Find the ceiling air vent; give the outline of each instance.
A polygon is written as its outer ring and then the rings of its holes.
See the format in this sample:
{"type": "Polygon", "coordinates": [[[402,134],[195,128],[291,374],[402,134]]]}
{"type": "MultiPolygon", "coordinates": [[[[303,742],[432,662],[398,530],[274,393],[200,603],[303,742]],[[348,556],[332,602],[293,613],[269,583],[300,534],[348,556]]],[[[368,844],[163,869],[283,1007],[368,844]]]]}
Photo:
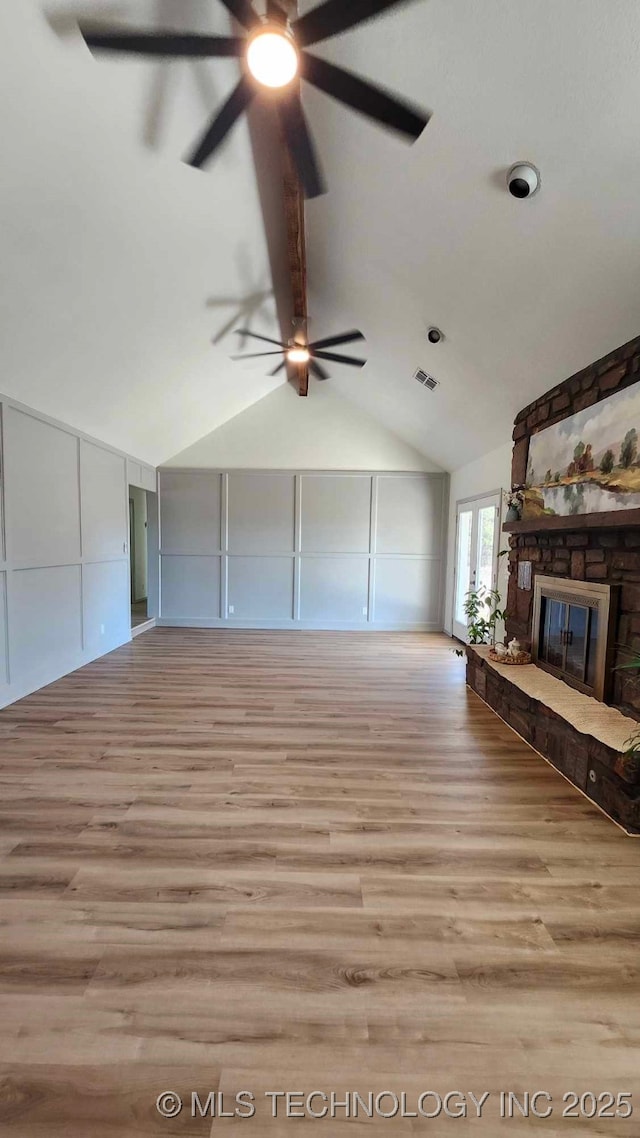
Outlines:
{"type": "Polygon", "coordinates": [[[414,379],[423,386],[432,391],[438,386],[438,381],[432,376],[427,373],[422,369],[418,369],[414,375],[414,379]]]}

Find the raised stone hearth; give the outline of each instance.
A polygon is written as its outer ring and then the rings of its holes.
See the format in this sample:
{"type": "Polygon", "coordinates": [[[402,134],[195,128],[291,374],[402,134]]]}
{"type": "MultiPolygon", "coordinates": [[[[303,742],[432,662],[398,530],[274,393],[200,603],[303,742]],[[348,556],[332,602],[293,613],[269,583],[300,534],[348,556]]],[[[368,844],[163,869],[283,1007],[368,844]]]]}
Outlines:
{"type": "Polygon", "coordinates": [[[534,665],[510,666],[495,663],[488,659],[488,648],[481,646],[467,646],[467,683],[504,721],[629,833],[640,834],[640,766],[626,760],[622,753],[626,740],[637,723],[617,710],[577,691],[534,665]]]}

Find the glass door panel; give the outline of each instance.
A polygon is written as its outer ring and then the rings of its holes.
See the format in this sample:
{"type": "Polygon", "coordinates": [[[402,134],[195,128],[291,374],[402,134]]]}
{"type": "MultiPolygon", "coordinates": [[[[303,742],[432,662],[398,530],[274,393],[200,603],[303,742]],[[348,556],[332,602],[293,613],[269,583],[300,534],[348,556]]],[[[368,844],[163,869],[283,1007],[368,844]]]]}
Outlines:
{"type": "Polygon", "coordinates": [[[466,594],[470,587],[471,577],[473,513],[471,509],[459,510],[458,517],[456,563],[456,579],[454,605],[454,624],[466,631],[466,618],[464,610],[464,603],[466,594]]]}
{"type": "Polygon", "coordinates": [[[495,561],[496,513],[495,505],[487,505],[479,508],[478,513],[477,540],[477,557],[476,588],[483,586],[487,590],[492,590],[494,583],[495,561]]]}
{"type": "Polygon", "coordinates": [[[574,678],[585,682],[589,608],[571,604],[568,608],[568,614],[566,636],[566,651],[565,672],[574,678]]]}
{"type": "Polygon", "coordinates": [[[587,650],[586,673],[585,671],[586,684],[590,687],[594,687],[596,682],[597,657],[598,623],[599,616],[597,608],[589,609],[589,632],[587,650]]]}
{"type": "Polygon", "coordinates": [[[539,654],[542,659],[552,666],[562,669],[564,665],[564,644],[567,615],[567,604],[546,598],[544,604],[542,642],[539,654]]]}

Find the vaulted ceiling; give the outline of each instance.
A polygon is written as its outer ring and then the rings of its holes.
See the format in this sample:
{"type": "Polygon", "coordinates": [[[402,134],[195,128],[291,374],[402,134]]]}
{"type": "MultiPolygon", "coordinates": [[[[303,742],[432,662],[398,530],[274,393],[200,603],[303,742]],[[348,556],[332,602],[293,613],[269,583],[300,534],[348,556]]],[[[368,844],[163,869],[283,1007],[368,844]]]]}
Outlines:
{"type": "Polygon", "coordinates": [[[226,11],[213,0],[23,0],[20,4],[0,7],[0,50],[3,88],[2,125],[0,323],[1,391],[149,461],[160,462],[269,392],[279,383],[229,360],[238,340],[224,334],[226,326],[238,327],[238,313],[271,330],[277,328],[268,253],[247,123],[241,121],[210,173],[194,170],[180,161],[235,80],[235,61],[222,60],[216,65],[132,61],[119,58],[94,60],[76,29],[78,13],[159,26],[177,19],[188,27],[229,31],[226,11]]]}
{"type": "MultiPolygon", "coordinates": [[[[332,367],[335,388],[449,470],[505,442],[516,410],[556,382],[639,332],[640,320],[640,10],[636,0],[425,0],[417,0],[313,50],[393,88],[434,112],[420,140],[411,148],[313,90],[304,90],[305,104],[327,175],[329,194],[307,204],[310,333],[318,337],[356,325],[367,335],[368,366],[360,372],[332,367]],[[503,186],[509,164],[524,157],[542,169],[542,190],[530,201],[514,201],[503,186]],[[411,378],[418,365],[435,374],[440,386],[430,394],[411,378]],[[428,324],[441,326],[447,339],[436,347],[425,341],[428,324]]],[[[104,15],[131,24],[228,33],[228,17],[217,0],[26,0],[0,11],[3,88],[2,123],[0,328],[1,390],[156,463],[170,457],[278,385],[257,366],[231,362],[236,298],[255,330],[272,334],[278,326],[264,222],[247,122],[242,120],[205,173],[179,162],[233,85],[237,71],[233,60],[194,65],[93,58],[73,28],[75,15],[104,15]]]]}

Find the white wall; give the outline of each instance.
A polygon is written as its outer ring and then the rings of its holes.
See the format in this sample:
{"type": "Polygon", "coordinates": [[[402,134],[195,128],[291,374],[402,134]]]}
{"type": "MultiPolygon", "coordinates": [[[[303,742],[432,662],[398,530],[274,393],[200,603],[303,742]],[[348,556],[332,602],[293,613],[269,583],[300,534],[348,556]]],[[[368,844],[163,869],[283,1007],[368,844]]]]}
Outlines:
{"type": "MultiPolygon", "coordinates": [[[[456,519],[456,503],[467,498],[478,497],[495,490],[509,489],[511,482],[511,471],[512,443],[510,442],[461,467],[450,474],[449,516],[447,552],[446,591],[444,628],[451,634],[452,624],[456,519]]],[[[501,558],[499,562],[498,587],[503,601],[506,601],[507,579],[507,558],[501,558]]],[[[502,534],[499,549],[505,548],[508,544],[507,538],[502,534]]]]}
{"type": "Polygon", "coordinates": [[[198,627],[384,629],[441,630],[448,477],[443,473],[288,470],[180,470],[173,468],[160,470],[161,624],[198,627]]]}
{"type": "MultiPolygon", "coordinates": [[[[130,640],[127,467],[127,456],[0,395],[0,468],[2,472],[0,507],[0,706],[6,705],[130,640]]],[[[138,463],[136,468],[150,480],[154,472],[138,463]]]]}
{"type": "MultiPolygon", "coordinates": [[[[301,398],[291,384],[285,384],[165,463],[167,467],[237,469],[310,469],[436,471],[441,469],[365,412],[335,392],[330,380],[323,383],[312,381],[308,398],[301,398]]],[[[354,377],[354,382],[367,383],[364,375],[354,377]]],[[[242,383],[242,373],[238,372],[238,382],[242,383]]]]}

